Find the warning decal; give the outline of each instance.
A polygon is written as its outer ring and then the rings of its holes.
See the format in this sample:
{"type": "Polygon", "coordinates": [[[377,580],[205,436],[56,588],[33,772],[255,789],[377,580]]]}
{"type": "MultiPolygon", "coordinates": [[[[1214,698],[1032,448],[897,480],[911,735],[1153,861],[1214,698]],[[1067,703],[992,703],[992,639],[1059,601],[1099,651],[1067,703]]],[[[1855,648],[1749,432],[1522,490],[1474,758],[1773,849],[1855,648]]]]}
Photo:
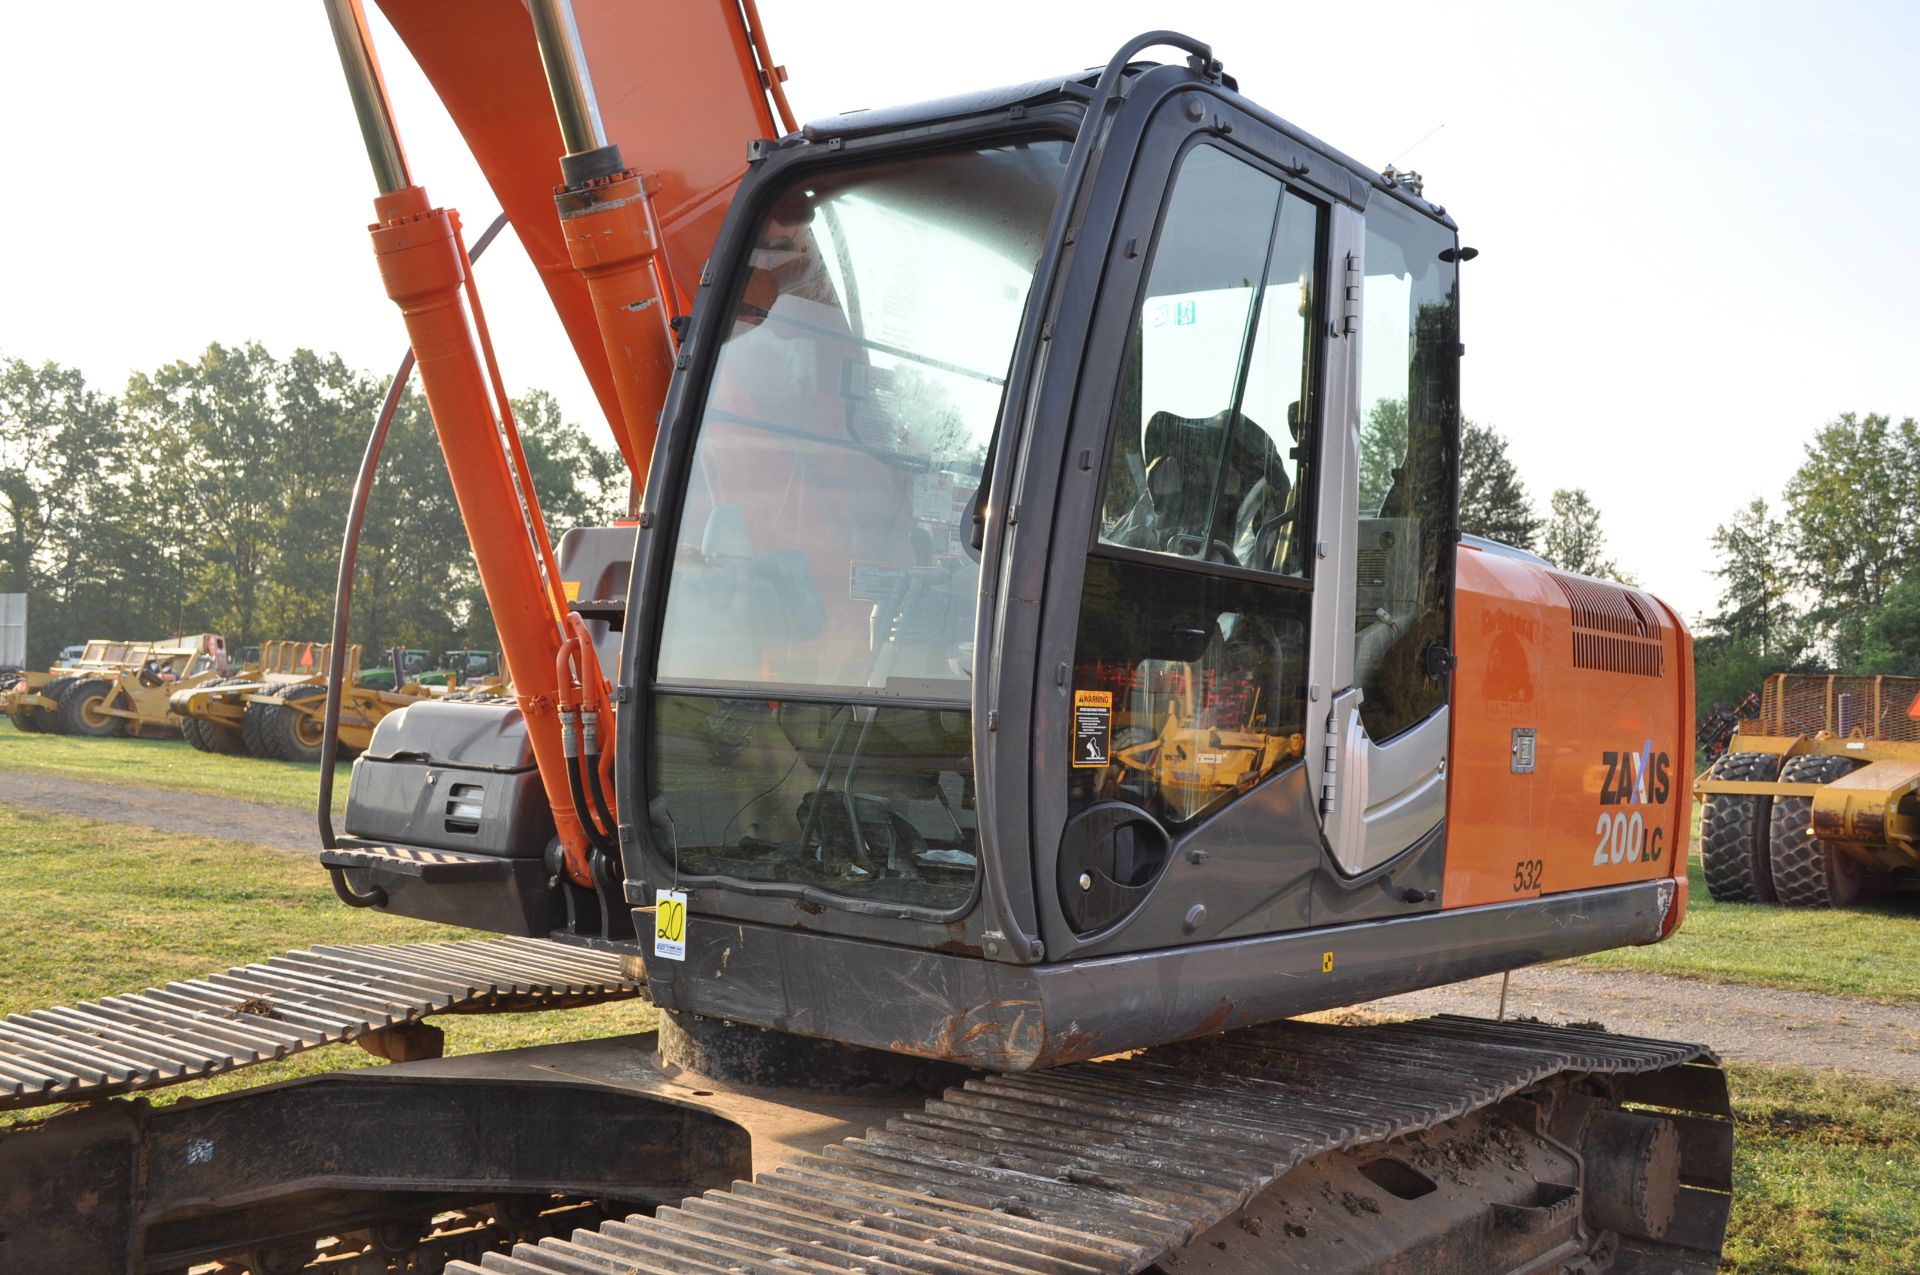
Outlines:
{"type": "Polygon", "coordinates": [[[1105,691],[1075,690],[1074,695],[1074,724],[1073,767],[1104,767],[1109,761],[1113,693],[1105,691]]]}

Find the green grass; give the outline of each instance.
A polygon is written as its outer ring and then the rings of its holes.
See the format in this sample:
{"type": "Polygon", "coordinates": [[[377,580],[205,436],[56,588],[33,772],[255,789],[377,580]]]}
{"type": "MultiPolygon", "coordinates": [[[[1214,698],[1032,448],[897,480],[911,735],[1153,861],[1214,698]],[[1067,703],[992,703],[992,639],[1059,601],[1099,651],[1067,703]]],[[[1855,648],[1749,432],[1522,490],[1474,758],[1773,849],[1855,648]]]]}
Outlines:
{"type": "MultiPolygon", "coordinates": [[[[1671,940],[1649,947],[1620,949],[1579,959],[1577,966],[1809,991],[1898,1003],[1920,1003],[1920,898],[1904,895],[1870,908],[1833,912],[1714,902],[1705,887],[1696,858],[1690,869],[1689,912],[1683,927],[1671,940]]],[[[94,739],[20,733],[0,717],[0,771],[23,771],[255,801],[310,811],[317,792],[318,766],[201,753],[180,740],[94,739]]],[[[335,809],[344,811],[347,773],[342,767],[335,783],[335,809]]]]}
{"type": "Polygon", "coordinates": [[[1920,1002],[1920,897],[1896,895],[1871,907],[1845,910],[1811,910],[1770,905],[1715,902],[1709,895],[1697,858],[1689,867],[1689,907],[1681,928],[1668,941],[1648,947],[1623,948],[1580,959],[1575,964],[1588,968],[1628,971],[1856,997],[1895,1003],[1920,1002]]]}
{"type": "MultiPolygon", "coordinates": [[[[24,733],[0,716],[0,772],[16,771],[233,798],[310,810],[315,807],[320,766],[200,752],[182,739],[100,738],[24,733]]],[[[336,771],[334,808],[344,811],[348,768],[341,766],[336,771]]]]}
{"type": "Polygon", "coordinates": [[[1804,1272],[1808,1275],[1920,1271],[1920,1152],[1920,1090],[1821,1073],[1736,1066],[1730,1069],[1736,1113],[1735,1204],[1726,1251],[1728,1271],[1750,1273],[1804,1272]]]}
{"type": "MultiPolygon", "coordinates": [[[[195,837],[156,835],[132,847],[117,827],[0,806],[0,953],[0,1014],[127,991],[321,942],[421,941],[472,936],[470,932],[343,908],[312,861],[252,846],[195,837]]],[[[1920,1270],[1920,1221],[1910,1203],[1920,1195],[1920,1091],[1802,1072],[1736,1066],[1731,1075],[1740,1124],[1736,1155],[1736,1205],[1728,1244],[1729,1270],[1744,1273],[1920,1270]]],[[[646,1030],[654,1021],[651,1007],[632,1001],[584,1009],[512,1016],[438,1016],[452,1054],[646,1030]]],[[[336,1046],[200,1083],[155,1092],[156,1101],[220,1092],[330,1070],[379,1064],[353,1046],[336,1046]]]]}
{"type": "MultiPolygon", "coordinates": [[[[0,953],[0,1014],[131,991],[320,943],[413,942],[481,937],[468,930],[431,925],[340,905],[317,861],[265,848],[204,838],[158,834],[132,843],[116,825],[72,819],[0,804],[0,953]]],[[[445,1030],[450,1054],[647,1030],[654,1023],[651,1006],[630,1001],[583,1009],[514,1015],[441,1015],[432,1020],[445,1030]]],[[[328,1047],[223,1077],[157,1092],[156,1101],[209,1093],[376,1062],[355,1045],[328,1047]]]]}

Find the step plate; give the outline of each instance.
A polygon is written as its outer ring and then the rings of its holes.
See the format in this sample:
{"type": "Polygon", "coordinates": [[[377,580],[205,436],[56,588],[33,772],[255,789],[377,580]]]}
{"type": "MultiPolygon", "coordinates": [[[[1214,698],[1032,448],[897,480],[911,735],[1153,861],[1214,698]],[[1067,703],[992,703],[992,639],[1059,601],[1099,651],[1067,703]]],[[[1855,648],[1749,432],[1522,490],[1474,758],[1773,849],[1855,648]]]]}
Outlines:
{"type": "Polygon", "coordinates": [[[538,939],[509,938],[426,944],[319,946],[134,994],[5,1016],[0,1022],[0,1110],[89,1099],[176,1084],[358,1038],[366,1033],[440,1012],[561,1007],[636,996],[643,985],[625,976],[621,957],[538,939]]]}
{"type": "MultiPolygon", "coordinates": [[[[1410,1134],[1479,1110],[1565,1072],[1640,1076],[1713,1061],[1705,1047],[1579,1030],[1447,1017],[1358,1028],[1289,1021],[1111,1062],[1084,1063],[1037,1073],[981,1077],[869,1134],[680,1205],[486,1257],[479,1266],[456,1261],[447,1270],[532,1275],[608,1271],[647,1273],[841,1271],[1078,1275],[1083,1272],[1137,1272],[1190,1243],[1295,1167],[1321,1154],[1410,1134]]],[[[1726,1194],[1716,1191],[1704,1206],[1724,1227],[1726,1194]]],[[[1724,1117],[1724,1096],[1706,1103],[1705,1118],[1724,1117]]],[[[1700,1245],[1718,1252],[1718,1236],[1704,1234],[1700,1245]]]]}

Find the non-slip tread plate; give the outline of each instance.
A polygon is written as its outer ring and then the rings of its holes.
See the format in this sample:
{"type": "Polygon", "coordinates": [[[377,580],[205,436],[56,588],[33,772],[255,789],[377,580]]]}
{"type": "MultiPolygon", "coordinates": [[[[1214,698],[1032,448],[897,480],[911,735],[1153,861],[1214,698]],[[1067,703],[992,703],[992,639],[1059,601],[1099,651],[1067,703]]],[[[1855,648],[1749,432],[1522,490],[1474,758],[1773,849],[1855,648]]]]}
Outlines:
{"type": "Polygon", "coordinates": [[[534,1275],[600,1273],[734,1275],[931,1272],[941,1275],[1073,1275],[1138,1271],[1201,1235],[1296,1166],[1320,1154],[1413,1133],[1481,1108],[1563,1073],[1642,1074],[1713,1059],[1702,1046],[1610,1035],[1604,1032],[1449,1017],[1356,1027],[1287,1021],[1114,1062],[1085,1063],[1037,1073],[983,1076],[870,1133],[742,1183],[642,1216],[448,1267],[449,1271],[534,1275]]]}
{"type": "Polygon", "coordinates": [[[621,957],[537,939],[505,938],[425,944],[319,946],[138,992],[0,1018],[0,1109],[83,1100],[188,1081],[331,1044],[441,1011],[483,1009],[507,1001],[518,1007],[617,999],[639,994],[640,985],[623,974],[621,957]]]}

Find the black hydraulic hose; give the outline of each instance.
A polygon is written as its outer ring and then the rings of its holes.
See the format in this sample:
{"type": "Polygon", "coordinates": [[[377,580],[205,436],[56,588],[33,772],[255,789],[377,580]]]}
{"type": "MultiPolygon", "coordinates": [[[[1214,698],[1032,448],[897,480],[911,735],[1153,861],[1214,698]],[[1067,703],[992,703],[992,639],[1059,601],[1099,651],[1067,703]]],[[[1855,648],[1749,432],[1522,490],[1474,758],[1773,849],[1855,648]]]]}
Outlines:
{"type": "Polygon", "coordinates": [[[595,888],[594,893],[600,916],[602,937],[611,937],[614,911],[612,881],[607,850],[602,834],[595,826],[589,811],[588,800],[577,757],[571,755],[566,761],[569,789],[576,810],[582,814],[581,822],[589,843],[589,869],[595,888]]]}
{"type": "MultiPolygon", "coordinates": [[[[323,849],[338,847],[331,811],[334,771],[338,756],[338,732],[347,648],[346,640],[358,546],[367,505],[388,431],[416,361],[410,347],[398,366],[368,440],[354,488],[344,532],[333,617],[317,813],[323,849]]],[[[377,887],[368,896],[355,895],[344,882],[344,871],[335,867],[331,872],[336,893],[351,906],[374,906],[385,901],[385,892],[377,887]]],[[[508,222],[504,211],[495,218],[471,249],[468,260],[475,263],[508,222]]]]}
{"type": "Polygon", "coordinates": [[[599,752],[583,755],[582,760],[586,770],[588,793],[592,802],[592,809],[604,829],[609,843],[605,848],[612,863],[616,865],[621,864],[617,824],[613,816],[599,771],[599,752]]]}

